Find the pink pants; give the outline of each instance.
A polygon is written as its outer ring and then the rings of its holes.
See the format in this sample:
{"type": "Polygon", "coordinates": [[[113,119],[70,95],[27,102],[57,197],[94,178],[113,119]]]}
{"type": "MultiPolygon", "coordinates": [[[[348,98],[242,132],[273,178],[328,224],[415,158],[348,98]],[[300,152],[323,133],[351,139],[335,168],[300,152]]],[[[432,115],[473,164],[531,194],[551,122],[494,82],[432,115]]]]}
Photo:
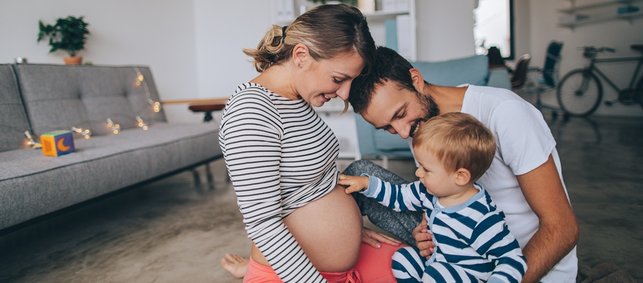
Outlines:
{"type": "MultiPolygon", "coordinates": [[[[322,276],[327,280],[332,283],[392,283],[396,281],[392,274],[392,255],[401,247],[383,244],[381,248],[375,248],[362,242],[360,249],[360,254],[357,262],[353,269],[343,272],[321,272],[322,276]]],[[[275,283],[282,282],[270,266],[266,266],[258,263],[251,258],[249,262],[247,271],[243,283],[275,283]]]]}

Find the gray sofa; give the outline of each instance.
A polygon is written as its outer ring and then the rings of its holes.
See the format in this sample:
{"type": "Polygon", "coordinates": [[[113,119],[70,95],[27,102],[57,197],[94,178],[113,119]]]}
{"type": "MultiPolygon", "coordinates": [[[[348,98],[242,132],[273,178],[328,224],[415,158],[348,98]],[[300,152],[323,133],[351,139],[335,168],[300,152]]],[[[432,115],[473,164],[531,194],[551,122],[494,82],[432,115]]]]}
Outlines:
{"type": "Polygon", "coordinates": [[[0,65],[0,232],[13,230],[40,217],[62,209],[118,190],[154,180],[216,160],[222,156],[218,143],[218,125],[214,123],[184,124],[168,123],[163,111],[155,112],[152,107],[159,97],[150,69],[143,66],[72,66],[32,64],[12,65],[0,65]],[[93,135],[89,140],[75,134],[76,152],[58,157],[43,156],[42,151],[24,147],[24,132],[30,130],[36,139],[42,133],[54,130],[68,130],[72,127],[90,128],[93,135]],[[121,125],[120,134],[113,134],[106,124],[107,117],[121,125]],[[138,115],[150,126],[146,132],[135,124],[138,115]]]}

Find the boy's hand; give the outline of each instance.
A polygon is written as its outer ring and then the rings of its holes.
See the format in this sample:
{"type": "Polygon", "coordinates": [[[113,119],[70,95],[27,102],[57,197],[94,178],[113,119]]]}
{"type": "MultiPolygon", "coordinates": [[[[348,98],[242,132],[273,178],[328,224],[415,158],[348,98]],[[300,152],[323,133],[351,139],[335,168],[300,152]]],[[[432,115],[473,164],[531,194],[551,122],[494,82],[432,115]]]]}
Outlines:
{"type": "Polygon", "coordinates": [[[425,217],[422,217],[422,221],[420,223],[417,227],[413,229],[412,234],[416,241],[416,245],[419,250],[421,255],[428,258],[433,254],[435,247],[432,237],[432,233],[427,229],[427,221],[425,217]]]}
{"type": "Polygon", "coordinates": [[[352,176],[341,174],[340,174],[338,183],[341,185],[346,186],[345,191],[347,194],[360,191],[368,187],[369,179],[368,177],[364,176],[352,176]]]}

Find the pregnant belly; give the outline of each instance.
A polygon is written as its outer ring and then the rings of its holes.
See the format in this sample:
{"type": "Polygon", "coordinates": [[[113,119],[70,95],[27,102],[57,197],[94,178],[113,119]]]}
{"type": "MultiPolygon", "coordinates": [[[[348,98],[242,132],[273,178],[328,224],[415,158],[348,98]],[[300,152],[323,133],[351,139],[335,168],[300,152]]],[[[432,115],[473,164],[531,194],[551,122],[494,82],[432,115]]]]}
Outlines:
{"type": "MultiPolygon", "coordinates": [[[[313,264],[319,271],[332,272],[341,272],[352,268],[358,257],[361,238],[362,219],[359,210],[352,196],[345,194],[342,186],[336,186],[329,194],[294,211],[284,221],[286,225],[313,264]]],[[[253,244],[252,255],[253,259],[265,265],[269,265],[257,248],[253,244]]]]}

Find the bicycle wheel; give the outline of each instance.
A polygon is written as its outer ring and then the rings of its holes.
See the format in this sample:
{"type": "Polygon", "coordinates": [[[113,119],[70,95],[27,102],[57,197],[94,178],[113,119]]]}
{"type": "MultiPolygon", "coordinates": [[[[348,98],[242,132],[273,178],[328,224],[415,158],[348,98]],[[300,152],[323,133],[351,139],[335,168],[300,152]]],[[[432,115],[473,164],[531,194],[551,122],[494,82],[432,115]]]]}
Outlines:
{"type": "Polygon", "coordinates": [[[603,92],[601,83],[597,76],[585,69],[575,69],[566,74],[559,83],[557,90],[557,100],[562,110],[572,116],[583,117],[592,114],[598,107],[602,99],[603,92]]]}

